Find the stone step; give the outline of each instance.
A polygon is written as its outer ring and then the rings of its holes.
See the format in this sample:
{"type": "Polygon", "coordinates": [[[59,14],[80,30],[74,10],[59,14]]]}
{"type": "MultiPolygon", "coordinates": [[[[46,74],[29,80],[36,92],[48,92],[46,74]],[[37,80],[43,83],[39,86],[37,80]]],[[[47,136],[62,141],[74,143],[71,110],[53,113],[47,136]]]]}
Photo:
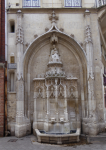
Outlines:
{"type": "Polygon", "coordinates": [[[102,133],[99,133],[100,136],[106,136],[106,132],[102,133]]]}
{"type": "Polygon", "coordinates": [[[96,136],[87,136],[87,142],[91,144],[106,144],[106,132],[102,133],[98,133],[100,134],[96,136]]]}
{"type": "Polygon", "coordinates": [[[88,139],[87,137],[87,142],[90,144],[106,144],[106,137],[89,137],[88,139]]]}

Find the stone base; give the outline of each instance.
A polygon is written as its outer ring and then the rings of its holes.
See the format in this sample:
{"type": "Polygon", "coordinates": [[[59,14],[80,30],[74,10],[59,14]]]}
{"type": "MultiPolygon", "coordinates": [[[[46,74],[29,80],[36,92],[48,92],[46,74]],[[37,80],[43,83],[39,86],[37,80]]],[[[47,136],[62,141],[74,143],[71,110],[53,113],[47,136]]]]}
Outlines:
{"type": "Polygon", "coordinates": [[[8,125],[8,130],[10,131],[10,135],[13,136],[15,136],[15,124],[17,123],[13,122],[9,122],[8,125]]]}
{"type": "Polygon", "coordinates": [[[100,132],[105,132],[105,126],[106,128],[105,123],[99,123],[99,128],[100,132]]]}
{"type": "Polygon", "coordinates": [[[60,144],[58,145],[63,144],[67,144],[73,142],[78,142],[81,140],[79,139],[80,133],[80,129],[78,128],[76,133],[70,134],[59,135],[53,134],[44,134],[40,133],[38,129],[35,129],[35,130],[37,137],[39,143],[45,143],[56,144],[60,144]]]}
{"type": "Polygon", "coordinates": [[[83,129],[83,134],[96,136],[97,135],[99,134],[99,125],[98,124],[88,123],[87,124],[83,123],[82,124],[82,129],[83,127],[82,131],[83,129]]]}
{"type": "Polygon", "coordinates": [[[83,134],[95,136],[99,134],[100,133],[105,131],[105,123],[92,122],[94,121],[88,118],[84,118],[83,120],[82,127],[83,134]]]}
{"type": "Polygon", "coordinates": [[[31,134],[31,124],[30,123],[28,124],[18,125],[17,123],[15,126],[15,136],[19,138],[23,137],[27,135],[31,134]]]}

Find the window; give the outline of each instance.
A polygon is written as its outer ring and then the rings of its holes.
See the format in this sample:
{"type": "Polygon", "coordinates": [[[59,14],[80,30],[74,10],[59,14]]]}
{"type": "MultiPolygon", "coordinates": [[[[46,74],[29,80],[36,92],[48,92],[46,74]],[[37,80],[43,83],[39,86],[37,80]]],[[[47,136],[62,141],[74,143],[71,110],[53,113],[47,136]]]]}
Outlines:
{"type": "Polygon", "coordinates": [[[15,90],[14,85],[14,72],[11,72],[10,75],[10,91],[13,92],[14,92],[14,88],[15,90]]]}
{"type": "Polygon", "coordinates": [[[40,0],[23,0],[23,7],[40,7],[40,0]]]}
{"type": "Polygon", "coordinates": [[[14,21],[10,21],[10,32],[13,33],[15,32],[15,22],[14,21]]]}
{"type": "Polygon", "coordinates": [[[19,6],[19,3],[16,3],[16,6],[19,6]]]}
{"type": "Polygon", "coordinates": [[[98,7],[99,7],[106,4],[106,0],[97,0],[97,3],[98,7]]]}
{"type": "Polygon", "coordinates": [[[12,56],[10,58],[10,63],[15,63],[15,58],[16,57],[12,56]]]}
{"type": "Polygon", "coordinates": [[[65,7],[82,7],[82,0],[65,0],[65,7]]]}

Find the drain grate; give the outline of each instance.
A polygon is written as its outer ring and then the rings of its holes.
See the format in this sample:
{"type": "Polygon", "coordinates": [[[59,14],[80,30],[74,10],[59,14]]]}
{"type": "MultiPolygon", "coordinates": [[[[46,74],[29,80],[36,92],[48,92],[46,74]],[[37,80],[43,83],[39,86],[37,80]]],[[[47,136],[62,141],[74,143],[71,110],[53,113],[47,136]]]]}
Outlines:
{"type": "Polygon", "coordinates": [[[15,142],[19,139],[11,139],[7,142],[15,142]]]}

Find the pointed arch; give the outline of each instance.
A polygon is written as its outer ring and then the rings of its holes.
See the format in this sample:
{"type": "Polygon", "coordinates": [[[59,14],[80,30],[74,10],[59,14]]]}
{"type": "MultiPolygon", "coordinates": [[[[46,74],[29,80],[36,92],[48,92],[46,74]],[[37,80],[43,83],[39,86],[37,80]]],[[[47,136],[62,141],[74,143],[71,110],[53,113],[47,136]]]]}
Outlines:
{"type": "Polygon", "coordinates": [[[23,71],[25,84],[25,88],[29,88],[24,91],[28,91],[28,93],[24,93],[29,95],[24,97],[28,98],[27,102],[28,101],[30,100],[30,75],[31,69],[30,71],[31,65],[31,63],[34,58],[36,54],[41,48],[50,43],[50,39],[53,34],[55,33],[59,40],[58,39],[58,43],[64,46],[73,53],[73,54],[78,62],[78,64],[80,68],[80,78],[81,76],[80,83],[81,91],[79,96],[80,96],[82,101],[84,101],[87,96],[87,89],[84,89],[84,88],[87,84],[87,61],[86,54],[84,50],[76,40],[70,36],[60,31],[55,28],[52,29],[54,30],[49,30],[49,31],[40,36],[39,36],[33,40],[31,44],[29,45],[24,54],[23,61],[23,71]]]}

